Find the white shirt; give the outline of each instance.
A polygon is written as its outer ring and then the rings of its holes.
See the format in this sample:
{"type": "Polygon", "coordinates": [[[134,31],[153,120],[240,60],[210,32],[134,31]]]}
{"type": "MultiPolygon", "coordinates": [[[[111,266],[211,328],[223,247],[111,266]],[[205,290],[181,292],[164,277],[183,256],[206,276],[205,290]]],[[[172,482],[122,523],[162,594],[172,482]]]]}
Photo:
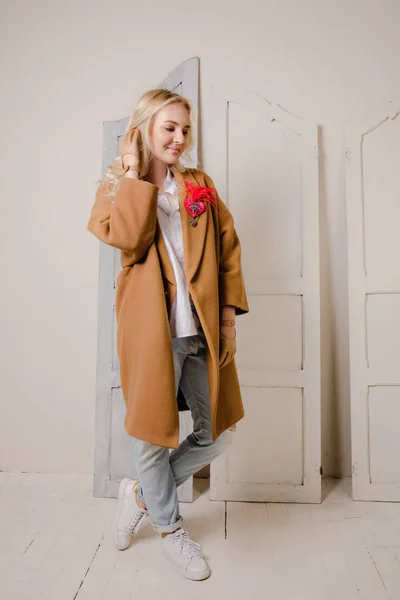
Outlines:
{"type": "Polygon", "coordinates": [[[185,272],[182,230],[179,208],[177,182],[170,169],[168,169],[167,177],[164,183],[164,190],[172,196],[172,205],[165,193],[160,191],[158,195],[158,207],[157,209],[158,219],[168,253],[170,261],[172,265],[177,286],[177,291],[171,311],[170,324],[171,336],[177,338],[195,335],[198,333],[192,312],[188,287],[185,272]]]}

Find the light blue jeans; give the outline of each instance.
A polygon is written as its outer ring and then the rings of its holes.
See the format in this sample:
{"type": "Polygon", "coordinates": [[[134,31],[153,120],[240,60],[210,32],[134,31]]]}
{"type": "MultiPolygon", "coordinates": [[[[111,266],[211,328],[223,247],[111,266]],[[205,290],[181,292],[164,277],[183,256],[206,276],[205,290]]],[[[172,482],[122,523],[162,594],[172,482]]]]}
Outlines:
{"type": "Polygon", "coordinates": [[[180,385],[193,418],[193,432],[172,452],[168,449],[134,438],[134,458],[140,485],[138,492],[139,499],[146,505],[153,528],[158,532],[172,532],[183,524],[179,511],[177,488],[191,476],[224,452],[231,442],[234,433],[228,430],[224,432],[213,442],[212,437],[211,418],[206,361],[204,332],[200,329],[199,335],[182,338],[173,338],[172,343],[176,388],[176,394],[180,385]]]}

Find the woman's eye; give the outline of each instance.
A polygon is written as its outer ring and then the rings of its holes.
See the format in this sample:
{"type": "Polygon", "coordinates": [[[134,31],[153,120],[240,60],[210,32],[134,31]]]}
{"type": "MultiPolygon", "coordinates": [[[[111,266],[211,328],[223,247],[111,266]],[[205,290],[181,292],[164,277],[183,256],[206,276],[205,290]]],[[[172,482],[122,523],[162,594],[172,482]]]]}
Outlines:
{"type": "MultiPolygon", "coordinates": [[[[174,128],[168,127],[166,127],[166,130],[169,132],[173,132],[175,131],[174,128]]],[[[190,133],[189,132],[188,130],[184,130],[183,133],[184,136],[186,136],[190,133]]]]}

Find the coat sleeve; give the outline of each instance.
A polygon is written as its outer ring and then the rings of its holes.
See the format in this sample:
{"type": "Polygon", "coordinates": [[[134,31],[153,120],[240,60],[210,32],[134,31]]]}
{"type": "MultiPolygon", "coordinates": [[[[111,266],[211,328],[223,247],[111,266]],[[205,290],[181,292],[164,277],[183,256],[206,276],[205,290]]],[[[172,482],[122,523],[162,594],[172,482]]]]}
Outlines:
{"type": "Polygon", "coordinates": [[[248,313],[249,309],[242,270],[241,263],[241,245],[236,231],[234,225],[234,221],[231,212],[226,208],[225,212],[220,217],[220,256],[219,279],[219,302],[221,306],[234,306],[236,315],[248,313]]]}
{"type": "MultiPolygon", "coordinates": [[[[219,289],[219,302],[220,306],[234,306],[236,315],[247,314],[249,310],[241,263],[241,245],[234,224],[234,220],[232,214],[220,198],[216,190],[218,202],[220,237],[219,289]]],[[[205,182],[207,186],[215,189],[215,186],[211,178],[205,175],[205,182]]]]}
{"type": "Polygon", "coordinates": [[[143,181],[124,177],[121,181],[115,195],[111,196],[106,195],[106,189],[102,183],[98,188],[94,205],[92,209],[87,229],[102,241],[130,254],[132,264],[138,261],[144,256],[154,239],[156,229],[157,217],[158,187],[143,181]]]}

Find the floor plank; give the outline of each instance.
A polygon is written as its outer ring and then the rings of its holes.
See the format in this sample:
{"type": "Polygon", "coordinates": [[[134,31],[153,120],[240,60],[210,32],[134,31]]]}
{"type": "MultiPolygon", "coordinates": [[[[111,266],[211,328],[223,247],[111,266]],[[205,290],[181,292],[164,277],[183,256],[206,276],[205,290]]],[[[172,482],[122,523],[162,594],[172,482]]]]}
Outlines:
{"type": "Polygon", "coordinates": [[[259,596],[261,590],[268,590],[269,597],[286,600],[400,600],[400,503],[353,502],[351,498],[351,480],[323,479],[323,502],[319,505],[227,502],[210,502],[207,479],[195,479],[195,502],[181,505],[181,512],[191,536],[199,542],[212,570],[212,576],[201,584],[178,577],[159,552],[160,538],[147,522],[129,549],[120,553],[114,548],[111,530],[117,500],[92,498],[92,477],[77,475],[0,473],[0,598],[6,600],[137,600],[165,600],[188,597],[192,600],[215,600],[226,597],[233,600],[259,596]]]}

